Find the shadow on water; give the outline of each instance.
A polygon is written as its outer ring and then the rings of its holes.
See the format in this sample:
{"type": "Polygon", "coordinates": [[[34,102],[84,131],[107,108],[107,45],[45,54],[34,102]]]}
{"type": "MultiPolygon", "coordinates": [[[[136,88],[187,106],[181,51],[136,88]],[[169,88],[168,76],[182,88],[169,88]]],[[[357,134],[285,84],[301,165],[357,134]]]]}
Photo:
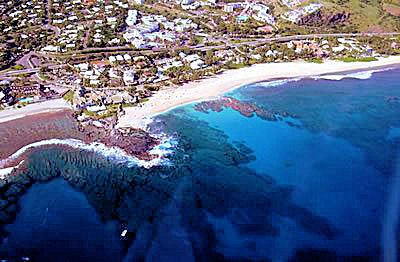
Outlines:
{"type": "MultiPolygon", "coordinates": [[[[223,242],[215,228],[215,219],[223,219],[228,221],[244,236],[267,236],[274,237],[280,234],[279,226],[275,223],[282,218],[289,219],[308,232],[324,239],[332,239],[341,233],[324,218],[316,215],[291,201],[292,188],[278,185],[273,179],[265,175],[261,176],[254,171],[240,165],[248,162],[252,159],[251,150],[243,146],[229,144],[226,134],[198,120],[170,116],[164,123],[168,123],[164,130],[172,130],[172,126],[179,126],[179,147],[171,159],[173,166],[155,167],[144,169],[135,167],[129,168],[100,157],[90,152],[82,152],[54,146],[34,150],[17,176],[11,177],[1,185],[0,195],[5,207],[0,212],[0,217],[9,218],[3,223],[10,223],[15,210],[11,213],[10,206],[16,209],[15,202],[20,206],[15,222],[2,228],[10,234],[2,246],[2,254],[12,256],[16,249],[19,256],[31,256],[45,262],[54,253],[48,253],[48,258],[33,250],[46,250],[49,241],[61,257],[73,257],[73,254],[64,249],[66,241],[57,241],[67,236],[76,239],[76,248],[84,244],[80,240],[91,237],[100,238],[88,243],[88,250],[81,253],[90,256],[98,247],[112,241],[113,245],[108,245],[114,261],[118,261],[117,254],[122,250],[123,256],[138,261],[142,259],[167,258],[159,261],[176,261],[183,257],[187,261],[210,261],[210,257],[221,261],[225,258],[219,247],[223,242]],[[28,240],[20,241],[28,235],[42,234],[43,241],[28,240]],[[75,213],[81,213],[80,223],[64,219],[75,213]],[[46,224],[57,223],[57,219],[61,221],[56,228],[45,227],[46,235],[40,229],[46,224]],[[110,230],[103,224],[115,220],[120,222],[110,230]],[[86,201],[63,181],[67,181],[70,185],[84,194],[86,201]],[[51,205],[59,205],[59,209],[66,212],[53,213],[51,205]],[[76,226],[75,230],[65,235],[65,228],[76,226]],[[42,210],[29,219],[29,212],[35,212],[36,209],[42,210]],[[124,229],[129,230],[125,237],[118,236],[124,229]],[[44,213],[48,212],[47,218],[39,219],[44,213]],[[85,217],[93,217],[86,222],[85,217]],[[121,250],[118,244],[121,237],[121,250]],[[25,245],[22,250],[18,244],[25,245]],[[69,202],[67,196],[72,195],[69,202]],[[96,220],[96,212],[100,220],[96,220]]],[[[234,255],[240,260],[249,255],[256,259],[264,259],[267,254],[250,246],[243,256],[234,255]]],[[[99,261],[106,257],[99,254],[99,261]]]]}
{"type": "MultiPolygon", "coordinates": [[[[258,155],[244,143],[230,141],[229,132],[214,127],[180,109],[158,117],[151,128],[162,130],[179,141],[176,151],[170,158],[172,166],[155,166],[150,168],[128,167],[90,152],[85,152],[58,146],[50,146],[33,150],[17,174],[0,183],[0,218],[4,238],[1,247],[1,259],[16,260],[28,255],[33,261],[64,261],[69,258],[74,261],[88,257],[93,261],[128,261],[378,261],[380,257],[379,243],[358,249],[359,243],[339,242],[351,233],[343,231],[343,226],[336,223],[336,214],[329,216],[322,215],[309,206],[300,204],[298,200],[298,186],[282,183],[271,174],[264,174],[248,166],[258,155]],[[44,253],[49,246],[57,252],[57,258],[50,252],[44,253]],[[66,246],[74,248],[76,253],[69,251],[66,246]]],[[[241,98],[265,107],[269,112],[284,111],[300,117],[301,129],[342,139],[363,150],[377,169],[389,175],[393,167],[391,161],[393,150],[391,142],[386,139],[390,126],[399,126],[397,100],[388,98],[394,92],[394,88],[378,94],[372,89],[364,89],[351,83],[343,82],[340,88],[335,86],[336,96],[312,86],[296,93],[293,89],[274,91],[279,97],[254,87],[241,94],[241,98]],[[350,87],[362,93],[345,95],[350,87]]],[[[372,207],[367,205],[364,210],[368,211],[372,225],[380,219],[380,210],[368,210],[372,207]]],[[[357,199],[365,200],[368,192],[354,190],[359,194],[357,199]]],[[[320,169],[326,168],[325,163],[315,162],[313,168],[320,169]]],[[[295,122],[285,124],[293,129],[300,128],[295,122]]],[[[313,195],[314,190],[306,197],[318,199],[320,195],[313,195]]],[[[330,188],[333,203],[336,188],[330,188]]],[[[295,84],[309,86],[309,80],[295,84]]],[[[290,168],[294,163],[285,162],[285,168],[290,168]]],[[[367,231],[361,238],[371,237],[367,231]]],[[[355,223],[354,217],[344,218],[355,223]]],[[[360,201],[360,211],[365,203],[360,201]]],[[[381,230],[370,228],[374,233],[381,230]]],[[[343,204],[347,199],[338,199],[343,204]]]]}

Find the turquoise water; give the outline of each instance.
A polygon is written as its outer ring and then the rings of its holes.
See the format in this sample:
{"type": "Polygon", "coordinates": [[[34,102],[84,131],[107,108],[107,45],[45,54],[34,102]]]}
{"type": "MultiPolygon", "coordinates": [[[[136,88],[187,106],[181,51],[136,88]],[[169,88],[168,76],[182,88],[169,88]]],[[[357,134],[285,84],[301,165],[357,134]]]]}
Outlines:
{"type": "MultiPolygon", "coordinates": [[[[1,247],[3,256],[29,256],[35,261],[66,261],[53,259],[56,255],[76,261],[78,256],[100,261],[380,261],[386,245],[398,244],[398,239],[394,237],[394,244],[383,230],[386,226],[385,214],[395,207],[388,200],[397,166],[400,132],[400,87],[398,83],[399,68],[375,73],[368,79],[345,78],[339,81],[307,79],[276,84],[258,83],[230,92],[229,96],[237,99],[235,106],[222,106],[222,112],[204,104],[205,112],[195,110],[198,103],[183,106],[157,117],[150,127],[153,131],[161,131],[175,138],[179,143],[170,159],[172,166],[145,168],[124,166],[91,153],[71,152],[57,146],[35,151],[31,154],[28,170],[20,176],[29,178],[33,184],[18,201],[19,209],[15,221],[4,228],[9,234],[1,247]],[[249,110],[254,110],[253,114],[238,113],[238,104],[249,110]],[[42,253],[50,247],[54,252],[42,253]],[[65,249],[66,244],[76,251],[65,249]],[[121,232],[126,229],[126,236],[121,236],[121,232]]],[[[11,190],[0,187],[0,198],[9,197],[11,190]]],[[[15,185],[27,188],[27,182],[16,180],[15,185]]]]}
{"type": "MultiPolygon", "coordinates": [[[[252,149],[256,158],[246,166],[267,177],[272,177],[277,183],[292,186],[294,190],[292,196],[295,203],[308,209],[314,214],[325,217],[342,233],[336,240],[323,240],[305,232],[289,220],[278,221],[281,232],[279,237],[271,239],[260,238],[259,241],[268,247],[270,256],[280,258],[293,254],[295,248],[311,247],[316,248],[333,248],[340,255],[362,254],[376,247],[376,239],[379,239],[381,231],[383,207],[387,179],[366,160],[364,152],[343,139],[334,137],[319,133],[315,134],[307,130],[289,126],[284,121],[276,122],[265,121],[259,118],[245,118],[233,110],[227,110],[221,113],[211,113],[205,117],[198,114],[194,114],[212,126],[224,131],[232,142],[239,141],[252,149]]],[[[245,236],[237,235],[238,241],[245,236]]]]}

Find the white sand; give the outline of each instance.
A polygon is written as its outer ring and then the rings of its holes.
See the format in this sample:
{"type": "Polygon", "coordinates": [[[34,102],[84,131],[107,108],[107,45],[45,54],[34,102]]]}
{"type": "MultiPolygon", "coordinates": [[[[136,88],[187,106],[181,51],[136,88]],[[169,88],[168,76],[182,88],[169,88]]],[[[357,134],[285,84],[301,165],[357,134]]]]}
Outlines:
{"type": "Polygon", "coordinates": [[[66,100],[62,99],[56,99],[43,102],[28,105],[24,107],[20,108],[12,109],[8,109],[0,111],[0,123],[6,122],[12,120],[35,114],[48,112],[52,112],[61,110],[72,109],[70,104],[66,100]]]}
{"type": "Polygon", "coordinates": [[[377,61],[369,62],[356,62],[348,63],[329,60],[322,64],[302,62],[272,63],[258,64],[250,67],[227,71],[212,78],[202,80],[188,83],[180,87],[163,89],[151,96],[148,101],[139,106],[125,108],[125,115],[120,118],[117,127],[130,127],[143,128],[146,124],[146,119],[158,114],[169,110],[180,105],[197,101],[209,99],[217,97],[228,91],[251,83],[268,80],[276,78],[286,78],[312,76],[345,71],[369,69],[377,67],[400,64],[400,56],[393,56],[385,58],[381,58],[377,61]]]}

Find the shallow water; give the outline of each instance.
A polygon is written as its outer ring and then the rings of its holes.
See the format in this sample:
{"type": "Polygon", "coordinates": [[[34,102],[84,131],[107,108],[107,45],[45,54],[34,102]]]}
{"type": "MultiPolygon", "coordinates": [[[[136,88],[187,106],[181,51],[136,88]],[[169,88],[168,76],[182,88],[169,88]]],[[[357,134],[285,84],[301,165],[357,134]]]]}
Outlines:
{"type": "MultiPolygon", "coordinates": [[[[6,253],[15,254],[15,248],[22,246],[31,252],[43,250],[47,247],[30,238],[39,229],[45,232],[42,243],[48,243],[55,232],[75,227],[76,231],[70,235],[59,234],[58,239],[72,237],[77,239],[74,247],[83,255],[91,256],[99,246],[105,254],[95,256],[98,261],[110,255],[110,261],[370,261],[379,261],[382,255],[381,239],[385,214],[389,208],[387,200],[392,187],[393,173],[396,169],[400,123],[400,87],[398,83],[399,69],[386,71],[349,74],[345,77],[334,77],[342,80],[308,79],[253,84],[227,94],[258,112],[267,112],[267,118],[252,114],[240,114],[235,106],[226,107],[220,112],[214,112],[211,107],[207,113],[194,110],[196,103],[178,108],[157,117],[150,125],[151,130],[160,130],[177,142],[168,158],[169,166],[141,168],[117,161],[112,157],[91,152],[68,151],[56,146],[35,150],[28,160],[27,169],[20,176],[29,178],[34,184],[18,202],[20,208],[15,221],[4,228],[10,233],[7,245],[3,244],[6,253]],[[91,241],[85,250],[80,250],[89,234],[91,241]],[[47,181],[53,177],[61,177],[44,184],[37,185],[37,181],[47,181]],[[82,224],[68,218],[78,214],[82,224]],[[43,217],[47,206],[50,210],[43,225],[43,217]],[[123,237],[119,236],[124,229],[129,233],[123,237]],[[47,226],[52,221],[62,226],[47,226]],[[52,207],[63,211],[51,213],[52,207]],[[64,177],[69,183],[62,182],[64,177]]],[[[66,254],[62,242],[50,243],[59,256],[66,254]]],[[[9,197],[12,190],[0,188],[0,198],[9,197]]],[[[40,261],[53,261],[54,253],[49,253],[40,261]]],[[[17,186],[29,187],[21,181],[13,181],[17,186]]]]}

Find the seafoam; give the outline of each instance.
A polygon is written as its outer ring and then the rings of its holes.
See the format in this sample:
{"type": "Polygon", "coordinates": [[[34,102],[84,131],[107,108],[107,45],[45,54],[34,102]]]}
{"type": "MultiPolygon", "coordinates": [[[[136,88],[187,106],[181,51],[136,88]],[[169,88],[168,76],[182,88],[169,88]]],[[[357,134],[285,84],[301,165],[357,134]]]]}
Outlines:
{"type": "Polygon", "coordinates": [[[386,70],[390,70],[393,68],[387,68],[383,69],[379,69],[357,72],[345,74],[338,74],[326,75],[316,76],[312,78],[317,80],[319,79],[326,80],[331,80],[338,81],[343,79],[350,78],[364,80],[370,79],[374,73],[379,72],[388,71],[386,70]]]}
{"type": "MultiPolygon", "coordinates": [[[[76,139],[52,139],[44,140],[27,145],[23,147],[6,159],[0,161],[3,166],[7,162],[15,160],[28,150],[39,147],[49,145],[63,145],[78,149],[97,153],[116,162],[125,164],[129,167],[138,166],[148,168],[159,165],[169,165],[171,164],[167,156],[173,153],[173,148],[177,146],[177,141],[173,138],[163,134],[156,137],[160,140],[160,143],[148,152],[150,154],[159,156],[151,160],[141,160],[134,156],[128,154],[120,148],[116,147],[109,147],[102,143],[96,142],[88,144],[76,139]]],[[[0,169],[0,178],[3,178],[12,172],[19,166],[0,169]]]]}

